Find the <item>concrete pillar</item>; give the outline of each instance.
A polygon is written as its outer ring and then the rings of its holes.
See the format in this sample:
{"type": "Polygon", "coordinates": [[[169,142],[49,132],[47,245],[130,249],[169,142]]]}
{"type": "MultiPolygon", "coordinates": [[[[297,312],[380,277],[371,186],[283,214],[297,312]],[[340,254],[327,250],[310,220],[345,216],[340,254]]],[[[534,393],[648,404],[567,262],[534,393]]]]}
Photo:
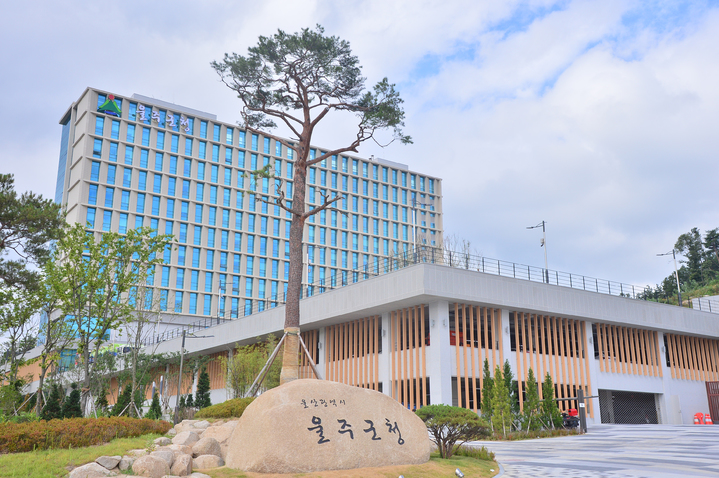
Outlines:
{"type": "Polygon", "coordinates": [[[319,327],[319,335],[318,339],[319,351],[316,365],[322,379],[327,379],[326,374],[326,349],[327,345],[326,336],[326,327],[319,327]]]}
{"type": "MultiPolygon", "coordinates": [[[[502,367],[505,360],[509,360],[510,365],[514,373],[515,378],[519,376],[516,361],[516,353],[512,353],[511,348],[511,344],[510,325],[509,321],[510,311],[506,308],[501,310],[501,331],[503,356],[502,367]]],[[[493,346],[499,346],[496,342],[493,346]]],[[[479,365],[483,368],[483,363],[479,365]]]]}
{"type": "Polygon", "coordinates": [[[426,360],[427,374],[430,380],[430,404],[452,404],[452,357],[449,339],[449,304],[446,300],[429,303],[429,316],[430,320],[429,327],[430,344],[427,348],[427,356],[426,360]]]}

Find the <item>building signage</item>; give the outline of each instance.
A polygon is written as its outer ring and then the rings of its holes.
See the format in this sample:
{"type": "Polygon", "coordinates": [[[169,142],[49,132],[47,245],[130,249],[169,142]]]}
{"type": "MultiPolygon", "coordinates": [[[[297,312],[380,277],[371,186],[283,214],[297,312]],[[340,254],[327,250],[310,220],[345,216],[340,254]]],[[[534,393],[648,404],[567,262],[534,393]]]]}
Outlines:
{"type": "MultiPolygon", "coordinates": [[[[160,127],[164,127],[164,120],[159,110],[155,110],[150,107],[149,112],[145,106],[140,103],[137,107],[137,121],[148,121],[148,117],[160,127]]],[[[186,133],[190,133],[190,127],[189,120],[183,113],[179,118],[179,124],[181,129],[186,133]]],[[[168,126],[173,128],[177,127],[177,120],[173,114],[169,111],[164,115],[168,126]]]]}
{"type": "Polygon", "coordinates": [[[121,110],[117,104],[114,100],[114,95],[108,95],[106,101],[99,107],[97,111],[110,115],[118,117],[121,117],[121,110]]]}

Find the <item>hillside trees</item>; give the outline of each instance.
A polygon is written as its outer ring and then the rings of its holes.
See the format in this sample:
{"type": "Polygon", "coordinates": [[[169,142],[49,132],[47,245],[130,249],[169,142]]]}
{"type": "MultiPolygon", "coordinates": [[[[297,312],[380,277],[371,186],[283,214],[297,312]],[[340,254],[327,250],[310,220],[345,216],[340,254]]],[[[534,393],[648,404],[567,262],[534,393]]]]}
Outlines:
{"type": "MultiPolygon", "coordinates": [[[[299,303],[301,292],[303,263],[302,252],[304,223],[310,216],[335,207],[340,195],[322,194],[321,204],[307,208],[305,202],[308,168],[343,153],[355,152],[364,141],[373,140],[379,144],[377,133],[385,129],[392,130],[392,139],[408,144],[412,140],[402,132],[404,114],[401,97],[385,77],[371,89],[366,89],[358,58],[352,54],[349,43],[334,36],[325,36],[323,28],[319,26],[314,30],[305,29],[291,35],[280,30],[271,37],[260,36],[257,45],[249,48],[246,56],[225,53],[224,60],[210,63],[224,83],[236,93],[242,104],[242,126],[251,133],[266,132],[276,127],[278,122],[289,129],[294,140],[274,139],[294,154],[292,198],[285,198],[280,177],[275,179],[276,191],[272,197],[259,196],[255,199],[280,207],[291,215],[289,277],[286,297],[284,330],[286,335],[281,374],[282,383],[297,379],[299,375],[299,303]],[[356,115],[357,128],[343,146],[311,156],[312,136],[320,122],[328,118],[329,112],[341,112],[356,115]]],[[[269,166],[256,173],[265,177],[272,176],[269,166]]]]}

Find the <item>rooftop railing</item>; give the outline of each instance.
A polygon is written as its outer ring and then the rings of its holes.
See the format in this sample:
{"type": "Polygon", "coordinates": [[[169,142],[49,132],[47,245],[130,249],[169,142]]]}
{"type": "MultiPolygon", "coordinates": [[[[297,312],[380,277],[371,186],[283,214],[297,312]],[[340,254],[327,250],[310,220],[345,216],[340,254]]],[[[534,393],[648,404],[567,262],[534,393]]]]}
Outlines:
{"type": "MultiPolygon", "coordinates": [[[[604,294],[641,300],[646,300],[646,287],[560,271],[552,270],[434,247],[420,246],[418,248],[380,259],[350,271],[341,271],[327,278],[302,286],[301,298],[306,298],[363,281],[417,264],[436,264],[488,274],[604,294]]],[[[246,305],[219,311],[222,317],[208,317],[163,333],[146,340],[144,346],[180,337],[184,329],[188,334],[283,305],[285,301],[284,293],[266,298],[256,298],[248,299],[237,297],[240,291],[232,290],[233,294],[226,295],[225,304],[233,298],[246,305]],[[227,314],[232,318],[224,318],[227,314]]],[[[701,310],[709,310],[719,313],[719,303],[701,299],[701,310]]]]}

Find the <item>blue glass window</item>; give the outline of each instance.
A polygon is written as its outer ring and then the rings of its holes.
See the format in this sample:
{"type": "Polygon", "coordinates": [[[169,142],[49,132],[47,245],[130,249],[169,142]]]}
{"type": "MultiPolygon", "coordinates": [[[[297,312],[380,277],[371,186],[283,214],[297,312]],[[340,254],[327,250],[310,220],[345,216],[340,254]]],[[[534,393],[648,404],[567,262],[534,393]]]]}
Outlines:
{"type": "Polygon", "coordinates": [[[103,216],[103,231],[108,233],[111,229],[112,217],[112,212],[110,211],[104,211],[103,216]]]}
{"type": "Polygon", "coordinates": [[[93,150],[93,156],[99,158],[101,157],[102,151],[102,139],[94,139],[93,150]]]}
{"type": "Polygon", "coordinates": [[[171,137],[171,152],[176,153],[178,152],[179,142],[179,136],[173,134],[171,137]]]}
{"type": "Polygon", "coordinates": [[[192,155],[192,138],[185,138],[185,153],[183,154],[190,156],[192,155]]]}
{"type": "Polygon", "coordinates": [[[134,147],[132,146],[126,145],[125,148],[125,164],[130,165],[134,164],[133,163],[134,147]]]}
{"type": "Polygon", "coordinates": [[[106,208],[112,208],[113,206],[114,192],[114,188],[108,187],[107,186],[105,193],[105,202],[104,204],[106,208]]]}
{"type": "Polygon", "coordinates": [[[145,201],[146,195],[143,193],[138,193],[137,195],[136,212],[139,213],[144,213],[145,201]]]}
{"type": "Polygon", "coordinates": [[[96,209],[94,208],[88,208],[87,211],[86,219],[87,227],[91,229],[95,227],[95,223],[96,209]]]}
{"type": "Polygon", "coordinates": [[[98,186],[96,185],[92,185],[92,183],[89,187],[89,190],[88,203],[92,205],[96,205],[97,203],[97,198],[98,186]]]}
{"type": "Polygon", "coordinates": [[[165,133],[162,131],[157,131],[156,148],[161,150],[164,149],[165,133]]]}
{"type": "Polygon", "coordinates": [[[91,171],[90,180],[95,181],[99,181],[100,162],[93,161],[91,165],[91,171]]]}
{"type": "Polygon", "coordinates": [[[125,211],[129,211],[130,192],[126,190],[122,190],[121,193],[121,210],[125,211]]]}
{"type": "Polygon", "coordinates": [[[98,116],[96,117],[95,134],[101,137],[104,133],[104,117],[98,116]]]}

